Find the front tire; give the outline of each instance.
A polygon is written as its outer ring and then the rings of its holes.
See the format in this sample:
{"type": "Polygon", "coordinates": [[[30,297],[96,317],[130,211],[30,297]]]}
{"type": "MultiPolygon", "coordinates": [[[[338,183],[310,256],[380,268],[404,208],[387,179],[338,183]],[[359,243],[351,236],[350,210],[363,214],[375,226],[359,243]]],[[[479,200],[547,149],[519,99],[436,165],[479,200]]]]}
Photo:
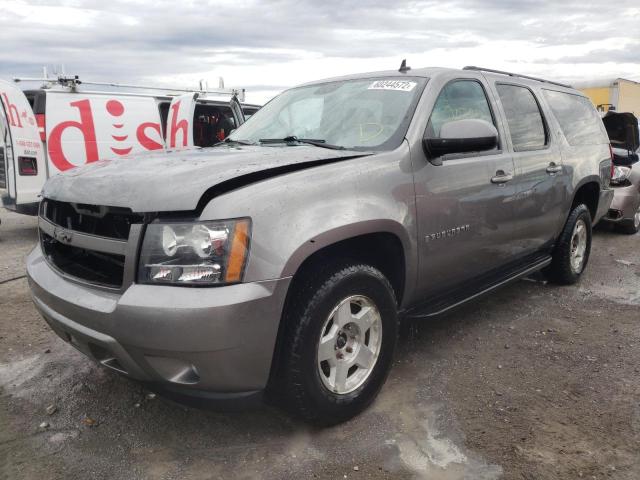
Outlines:
{"type": "Polygon", "coordinates": [[[391,367],[398,334],[397,305],[393,289],[384,275],[372,266],[354,263],[344,263],[339,266],[310,272],[294,292],[295,297],[285,312],[286,329],[282,349],[281,381],[279,386],[287,409],[310,422],[323,425],[336,424],[357,415],[373,401],[383,384],[391,367]]]}
{"type": "Polygon", "coordinates": [[[578,281],[588,262],[592,239],[591,215],[589,209],[583,204],[578,204],[571,212],[559,237],[553,253],[552,262],[544,271],[548,279],[556,284],[567,285],[573,284],[578,281]]]}

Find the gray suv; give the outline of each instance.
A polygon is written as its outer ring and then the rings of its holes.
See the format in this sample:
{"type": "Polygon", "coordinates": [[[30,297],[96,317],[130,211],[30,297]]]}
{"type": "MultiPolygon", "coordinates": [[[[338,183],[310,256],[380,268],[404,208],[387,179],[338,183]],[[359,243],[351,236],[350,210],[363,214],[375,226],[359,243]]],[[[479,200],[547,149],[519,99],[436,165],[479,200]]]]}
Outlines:
{"type": "Polygon", "coordinates": [[[313,82],[285,91],[253,115],[224,142],[211,148],[164,152],[98,162],[51,178],[44,188],[39,214],[40,243],[28,257],[28,276],[34,303],[53,330],[63,339],[102,365],[172,396],[237,406],[266,396],[313,423],[336,423],[356,415],[375,398],[391,367],[400,318],[429,318],[540,269],[557,284],[576,283],[588,263],[592,226],[608,211],[612,196],[610,145],[601,120],[587,98],[567,85],[469,66],[462,70],[434,68],[411,70],[404,66],[398,71],[369,73],[313,82]]]}

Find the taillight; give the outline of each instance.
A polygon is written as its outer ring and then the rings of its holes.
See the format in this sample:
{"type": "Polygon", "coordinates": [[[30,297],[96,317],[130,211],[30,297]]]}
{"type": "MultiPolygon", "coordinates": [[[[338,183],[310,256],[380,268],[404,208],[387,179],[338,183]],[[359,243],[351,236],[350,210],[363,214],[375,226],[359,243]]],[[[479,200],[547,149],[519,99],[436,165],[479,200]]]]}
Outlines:
{"type": "Polygon", "coordinates": [[[37,167],[37,162],[36,158],[32,157],[18,157],[18,165],[19,175],[24,176],[35,176],[38,174],[37,167]]]}
{"type": "Polygon", "coordinates": [[[46,133],[45,126],[46,128],[45,119],[45,114],[37,114],[35,115],[38,128],[38,129],[40,136],[42,142],[46,142],[46,133]]]}

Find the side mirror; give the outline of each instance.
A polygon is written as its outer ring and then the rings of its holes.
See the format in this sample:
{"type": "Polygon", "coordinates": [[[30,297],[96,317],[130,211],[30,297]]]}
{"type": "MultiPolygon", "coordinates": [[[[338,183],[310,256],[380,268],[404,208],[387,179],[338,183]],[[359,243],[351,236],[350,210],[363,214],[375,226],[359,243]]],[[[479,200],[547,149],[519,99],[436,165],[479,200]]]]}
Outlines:
{"type": "Polygon", "coordinates": [[[494,125],[486,121],[477,119],[464,119],[451,121],[446,123],[441,126],[439,137],[427,137],[423,139],[423,146],[428,155],[435,157],[439,157],[446,154],[485,151],[490,150],[496,147],[498,143],[498,132],[494,125]]]}

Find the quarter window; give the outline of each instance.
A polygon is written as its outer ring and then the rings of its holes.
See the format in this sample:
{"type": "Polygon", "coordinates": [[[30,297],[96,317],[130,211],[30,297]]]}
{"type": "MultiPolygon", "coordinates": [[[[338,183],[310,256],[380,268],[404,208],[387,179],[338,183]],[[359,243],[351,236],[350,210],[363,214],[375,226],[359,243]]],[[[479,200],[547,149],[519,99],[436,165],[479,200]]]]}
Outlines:
{"type": "Polygon", "coordinates": [[[429,134],[435,137],[439,136],[442,125],[451,121],[466,119],[478,119],[483,120],[495,125],[487,99],[483,88],[479,82],[472,80],[457,80],[446,85],[441,92],[435,104],[427,127],[429,134]]]}
{"type": "Polygon", "coordinates": [[[544,95],[568,142],[571,146],[608,143],[609,141],[601,121],[594,107],[588,99],[578,95],[544,89],[544,95]]]}
{"type": "Polygon", "coordinates": [[[547,141],[543,119],[538,104],[531,91],[527,88],[513,85],[503,84],[497,84],[496,86],[505,114],[514,150],[515,152],[541,149],[546,145],[547,141]]]}

